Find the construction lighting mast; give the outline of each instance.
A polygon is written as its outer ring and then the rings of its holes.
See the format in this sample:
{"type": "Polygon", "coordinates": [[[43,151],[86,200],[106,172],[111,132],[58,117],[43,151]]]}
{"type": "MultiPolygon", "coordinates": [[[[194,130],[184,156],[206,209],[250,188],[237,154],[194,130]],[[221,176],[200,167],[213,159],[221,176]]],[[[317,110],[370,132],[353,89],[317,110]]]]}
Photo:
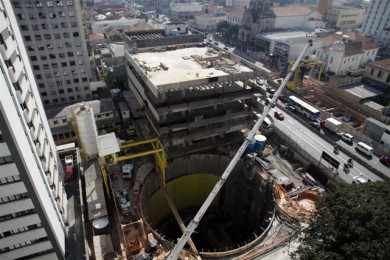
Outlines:
{"type": "Polygon", "coordinates": [[[168,256],[166,260],[175,260],[179,258],[180,253],[190,238],[192,234],[198,226],[201,220],[221,189],[235,167],[246,150],[249,144],[253,143],[255,136],[259,128],[262,124],[265,118],[269,112],[273,104],[275,104],[278,98],[285,87],[288,81],[293,74],[304,57],[306,52],[308,48],[312,46],[312,40],[309,40],[287,75],[273,97],[271,102],[264,109],[263,113],[249,133],[245,140],[236,153],[228,165],[221,177],[213,188],[212,190],[193,219],[191,221],[185,229],[181,237],[177,243],[168,256]]]}

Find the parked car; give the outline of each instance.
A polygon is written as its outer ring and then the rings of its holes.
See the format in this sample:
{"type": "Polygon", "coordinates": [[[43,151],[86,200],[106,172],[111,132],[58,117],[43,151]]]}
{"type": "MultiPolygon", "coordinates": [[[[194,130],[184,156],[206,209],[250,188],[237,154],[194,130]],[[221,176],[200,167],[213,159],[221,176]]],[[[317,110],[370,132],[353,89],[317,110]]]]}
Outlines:
{"type": "Polygon", "coordinates": [[[284,116],[281,112],[275,111],[274,113],[274,117],[279,120],[282,121],[284,120],[284,116]]]}
{"type": "Polygon", "coordinates": [[[64,179],[65,182],[69,182],[69,181],[73,180],[74,176],[74,169],[73,156],[71,155],[66,155],[64,161],[64,170],[65,174],[64,179]]]}
{"type": "Polygon", "coordinates": [[[289,104],[286,108],[291,111],[294,112],[296,111],[296,108],[294,106],[290,105],[289,104]]]}
{"type": "Polygon", "coordinates": [[[390,156],[384,155],[380,156],[380,159],[379,159],[381,163],[388,167],[390,167],[390,156]]]}
{"type": "Polygon", "coordinates": [[[348,144],[353,145],[354,136],[348,133],[342,133],[341,135],[341,139],[348,144]]]}
{"type": "Polygon", "coordinates": [[[358,175],[360,176],[354,176],[353,179],[352,183],[361,184],[363,184],[369,182],[369,179],[366,177],[362,175],[358,175]]]}

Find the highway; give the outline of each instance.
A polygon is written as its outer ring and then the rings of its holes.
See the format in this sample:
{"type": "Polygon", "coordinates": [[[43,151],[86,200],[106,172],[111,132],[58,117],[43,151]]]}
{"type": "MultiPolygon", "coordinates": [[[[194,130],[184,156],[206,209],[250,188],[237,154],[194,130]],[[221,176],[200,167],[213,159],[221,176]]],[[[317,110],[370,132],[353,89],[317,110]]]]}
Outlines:
{"type": "MultiPolygon", "coordinates": [[[[298,144],[299,148],[304,150],[313,156],[316,160],[320,161],[321,157],[322,152],[325,151],[340,162],[340,166],[338,172],[341,179],[348,183],[353,183],[353,176],[363,176],[372,181],[381,181],[382,179],[354,160],[353,167],[348,174],[345,174],[343,170],[343,165],[350,157],[342,152],[340,151],[338,155],[333,153],[334,148],[332,144],[328,143],[327,141],[320,137],[294,118],[283,111],[284,119],[282,122],[274,117],[274,110],[281,111],[279,108],[273,108],[270,113],[270,115],[274,121],[274,127],[280,130],[292,140],[293,140],[298,144]]],[[[329,164],[322,159],[321,162],[325,167],[329,167],[329,164]]]]}

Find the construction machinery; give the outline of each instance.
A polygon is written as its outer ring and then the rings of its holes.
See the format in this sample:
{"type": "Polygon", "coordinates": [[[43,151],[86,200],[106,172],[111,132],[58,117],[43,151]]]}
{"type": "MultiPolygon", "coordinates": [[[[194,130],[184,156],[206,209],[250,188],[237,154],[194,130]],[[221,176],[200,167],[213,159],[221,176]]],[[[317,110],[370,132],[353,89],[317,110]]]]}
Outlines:
{"type": "MultiPolygon", "coordinates": [[[[317,80],[321,80],[322,78],[325,67],[324,63],[321,61],[313,59],[306,59],[302,61],[301,61],[299,65],[295,71],[294,76],[289,80],[287,84],[287,88],[291,91],[295,91],[302,87],[303,85],[303,80],[305,76],[308,76],[312,78],[316,78],[317,80]]],[[[289,66],[290,70],[293,65],[293,63],[290,63],[289,66]]]]}
{"type": "Polygon", "coordinates": [[[256,134],[266,117],[269,113],[272,107],[276,102],[286,85],[288,81],[295,72],[297,68],[303,59],[305,55],[308,48],[312,46],[312,40],[309,40],[308,42],[284,79],[282,83],[276,92],[272,99],[271,103],[264,107],[264,110],[261,117],[257,121],[236,153],[230,162],[220,178],[200,208],[195,216],[184,230],[182,235],[175,246],[171,251],[167,258],[169,260],[177,260],[182,250],[191,237],[193,233],[199,225],[203,217],[210,206],[220,191],[234,169],[247,149],[249,144],[254,143],[254,138],[256,134]]]}

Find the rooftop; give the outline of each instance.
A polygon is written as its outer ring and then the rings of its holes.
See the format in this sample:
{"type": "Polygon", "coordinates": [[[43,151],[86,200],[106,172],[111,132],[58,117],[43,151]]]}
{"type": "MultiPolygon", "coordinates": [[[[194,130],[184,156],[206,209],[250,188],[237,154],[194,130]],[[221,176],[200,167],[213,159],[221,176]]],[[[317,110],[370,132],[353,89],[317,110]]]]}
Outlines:
{"type": "Polygon", "coordinates": [[[275,41],[281,40],[285,40],[297,38],[307,38],[310,33],[303,31],[286,31],[284,32],[277,32],[261,34],[261,36],[271,40],[277,40],[275,41]]]}
{"type": "Polygon", "coordinates": [[[369,64],[368,66],[374,67],[385,71],[390,72],[390,59],[385,59],[377,61],[376,61],[369,64]]]}
{"type": "Polygon", "coordinates": [[[272,7],[272,9],[274,12],[276,16],[303,16],[308,15],[313,11],[311,6],[309,5],[295,5],[291,4],[293,5],[277,6],[272,7]]]}
{"type": "Polygon", "coordinates": [[[351,86],[344,88],[345,91],[361,99],[365,99],[374,97],[379,95],[383,93],[382,92],[376,89],[362,84],[363,85],[352,86],[351,88],[351,86]]]}
{"type": "Polygon", "coordinates": [[[211,83],[213,79],[220,77],[244,73],[254,73],[251,69],[226,57],[222,56],[222,52],[216,50],[208,47],[194,47],[190,48],[185,48],[169,51],[139,53],[132,55],[132,57],[142,69],[154,86],[161,86],[185,82],[204,80],[209,80],[211,83]]]}
{"type": "Polygon", "coordinates": [[[370,107],[372,109],[376,110],[380,112],[382,112],[384,108],[385,107],[373,101],[367,101],[369,102],[365,102],[364,105],[370,107]]]}
{"type": "Polygon", "coordinates": [[[74,109],[84,104],[91,106],[95,114],[101,114],[99,113],[109,112],[114,110],[113,104],[111,99],[102,99],[100,100],[95,100],[76,103],[75,104],[69,105],[62,107],[52,107],[45,110],[48,119],[57,118],[61,118],[66,117],[71,114],[74,109]]]}
{"type": "Polygon", "coordinates": [[[339,36],[336,32],[332,34],[321,38],[322,43],[329,46],[336,42],[337,41],[341,41],[342,39],[342,35],[347,35],[349,40],[349,41],[356,42],[360,42],[361,46],[353,46],[361,49],[358,50],[371,50],[376,49],[378,48],[374,42],[370,39],[366,37],[359,32],[346,32],[339,36]]]}

